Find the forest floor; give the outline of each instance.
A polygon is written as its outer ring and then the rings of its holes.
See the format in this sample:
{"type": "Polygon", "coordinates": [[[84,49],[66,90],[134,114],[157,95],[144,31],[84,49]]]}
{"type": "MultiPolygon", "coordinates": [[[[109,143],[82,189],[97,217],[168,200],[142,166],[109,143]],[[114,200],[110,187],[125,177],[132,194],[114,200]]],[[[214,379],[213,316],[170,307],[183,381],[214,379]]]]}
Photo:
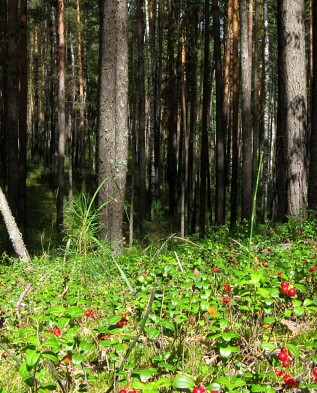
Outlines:
{"type": "Polygon", "coordinates": [[[273,227],[261,225],[251,237],[247,226],[240,226],[234,234],[225,227],[214,229],[204,241],[193,237],[183,240],[174,235],[151,243],[145,248],[127,248],[122,256],[116,257],[105,247],[97,247],[87,242],[67,243],[67,247],[32,258],[31,265],[12,260],[1,266],[0,295],[0,393],[27,392],[154,392],[256,392],[317,391],[317,222],[313,216],[301,222],[291,220],[285,224],[273,227]]]}

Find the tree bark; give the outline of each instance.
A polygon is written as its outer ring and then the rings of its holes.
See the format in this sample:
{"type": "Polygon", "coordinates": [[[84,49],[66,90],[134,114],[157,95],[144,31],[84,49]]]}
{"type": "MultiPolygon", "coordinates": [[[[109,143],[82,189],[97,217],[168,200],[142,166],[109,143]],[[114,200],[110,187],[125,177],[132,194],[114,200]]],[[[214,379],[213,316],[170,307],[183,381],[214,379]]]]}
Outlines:
{"type": "Polygon", "coordinates": [[[22,262],[29,262],[31,261],[30,257],[26,248],[20,231],[12,214],[4,194],[0,186],[0,211],[3,217],[10,239],[12,242],[13,247],[15,251],[18,255],[22,262]]]}
{"type": "Polygon", "coordinates": [[[290,217],[298,218],[307,202],[307,166],[306,160],[307,124],[307,106],[305,44],[305,0],[300,0],[293,2],[282,0],[278,4],[278,17],[279,53],[279,106],[278,127],[281,147],[282,157],[278,156],[277,166],[280,175],[277,179],[277,187],[279,191],[279,218],[285,219],[285,214],[290,217]]]}
{"type": "Polygon", "coordinates": [[[110,0],[101,0],[100,7],[101,17],[100,40],[100,70],[99,93],[99,115],[98,138],[98,182],[102,185],[99,195],[99,204],[106,204],[103,208],[103,227],[101,236],[107,239],[115,253],[121,253],[123,249],[123,224],[124,202],[126,183],[127,155],[128,141],[128,11],[127,0],[121,0],[114,2],[110,0]]]}
{"type": "Polygon", "coordinates": [[[238,0],[233,0],[233,42],[232,57],[233,65],[232,108],[232,155],[232,166],[231,189],[230,201],[231,203],[231,209],[230,224],[232,228],[235,225],[237,220],[237,205],[238,183],[238,129],[239,107],[239,61],[238,54],[239,32],[239,25],[238,18],[239,8],[239,4],[238,0]]]}
{"type": "Polygon", "coordinates": [[[215,62],[216,84],[216,199],[215,220],[217,225],[223,225],[225,222],[225,143],[226,135],[224,115],[224,89],[221,51],[220,31],[219,8],[217,0],[213,0],[213,26],[214,44],[215,62]]]}
{"type": "Polygon", "coordinates": [[[241,36],[241,79],[242,113],[242,188],[242,200],[241,213],[242,219],[250,220],[252,211],[252,121],[251,98],[252,67],[250,67],[250,62],[252,65],[251,54],[249,51],[248,16],[247,0],[240,0],[240,14],[241,36]]]}
{"type": "Polygon", "coordinates": [[[311,132],[310,155],[309,182],[308,205],[310,209],[317,210],[317,175],[316,177],[317,169],[317,109],[316,111],[317,103],[317,2],[313,0],[312,5],[312,78],[311,93],[312,97],[311,104],[311,132]]]}
{"type": "Polygon", "coordinates": [[[63,209],[65,189],[64,169],[65,151],[66,128],[65,111],[65,48],[64,25],[64,0],[59,0],[58,3],[58,165],[57,184],[58,188],[57,195],[57,220],[56,218],[57,229],[60,231],[63,225],[63,209]]]}

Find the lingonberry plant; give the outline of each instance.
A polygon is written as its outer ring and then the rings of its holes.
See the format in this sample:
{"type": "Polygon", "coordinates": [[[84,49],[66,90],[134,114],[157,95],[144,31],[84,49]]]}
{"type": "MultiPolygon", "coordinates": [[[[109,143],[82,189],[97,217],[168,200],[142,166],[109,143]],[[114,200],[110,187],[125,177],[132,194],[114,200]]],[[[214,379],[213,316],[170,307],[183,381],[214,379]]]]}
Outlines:
{"type": "Polygon", "coordinates": [[[305,391],[314,391],[317,387],[317,336],[315,326],[317,311],[317,269],[314,269],[317,251],[311,237],[305,238],[293,234],[290,224],[285,228],[265,228],[253,237],[252,242],[242,233],[232,240],[228,231],[221,228],[202,242],[174,240],[162,245],[149,247],[145,252],[129,250],[113,264],[113,257],[103,249],[85,257],[87,276],[83,277],[80,256],[71,259],[35,260],[31,269],[17,262],[10,266],[0,266],[1,279],[0,284],[0,392],[49,392],[78,391],[122,393],[161,393],[189,391],[194,393],[257,392],[272,393],[278,391],[293,392],[299,388],[305,391]],[[32,289],[24,291],[29,284],[32,289]]]}

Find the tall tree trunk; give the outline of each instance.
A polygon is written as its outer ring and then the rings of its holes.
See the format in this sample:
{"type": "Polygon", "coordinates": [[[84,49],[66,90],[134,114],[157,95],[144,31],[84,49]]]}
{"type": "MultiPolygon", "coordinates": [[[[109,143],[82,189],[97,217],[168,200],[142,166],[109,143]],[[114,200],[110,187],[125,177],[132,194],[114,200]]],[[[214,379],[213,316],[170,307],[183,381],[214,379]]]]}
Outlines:
{"type": "Polygon", "coordinates": [[[198,19],[199,6],[195,2],[191,8],[191,12],[189,16],[190,28],[188,40],[188,59],[187,64],[188,68],[187,72],[189,80],[189,97],[190,103],[189,126],[188,158],[188,203],[190,226],[190,231],[194,234],[196,227],[196,205],[195,201],[196,195],[196,191],[195,187],[196,183],[197,162],[196,157],[196,133],[197,111],[197,65],[198,61],[197,57],[198,19]]]}
{"type": "Polygon", "coordinates": [[[215,216],[217,225],[223,225],[225,222],[225,141],[226,135],[224,115],[224,89],[221,51],[220,30],[219,9],[218,4],[218,0],[213,0],[213,24],[214,46],[215,60],[216,82],[216,203],[215,216]]]}
{"type": "Polygon", "coordinates": [[[175,41],[174,33],[175,29],[174,24],[174,0],[168,0],[168,148],[167,171],[167,179],[169,186],[169,212],[172,217],[176,213],[177,203],[177,107],[176,84],[175,71],[174,48],[174,39],[175,41]]]}
{"type": "Polygon", "coordinates": [[[18,54],[18,44],[19,40],[18,33],[18,0],[13,0],[8,2],[7,8],[8,16],[8,23],[7,31],[8,35],[7,44],[7,110],[6,129],[7,151],[7,166],[8,174],[7,178],[8,186],[8,202],[13,215],[18,223],[19,219],[18,211],[19,199],[19,150],[18,146],[19,128],[19,91],[17,87],[19,83],[18,54]]]}
{"type": "Polygon", "coordinates": [[[263,0],[263,5],[264,33],[264,40],[263,61],[264,65],[263,70],[262,93],[263,101],[263,131],[262,133],[263,137],[262,146],[263,160],[262,183],[262,209],[263,219],[266,220],[268,215],[268,201],[269,179],[269,168],[270,146],[270,116],[269,118],[270,104],[269,100],[270,98],[269,92],[270,86],[270,68],[269,45],[269,29],[268,8],[268,4],[267,0],[263,0]]]}
{"type": "MultiPolygon", "coordinates": [[[[185,26],[182,27],[181,48],[181,76],[180,74],[181,82],[181,120],[182,144],[181,148],[182,152],[181,173],[181,236],[184,238],[187,232],[188,216],[188,140],[187,117],[187,108],[186,85],[187,76],[186,73],[186,51],[185,26]]],[[[183,18],[186,19],[188,15],[183,15],[183,18]]],[[[185,24],[185,21],[182,22],[185,24]]]]}
{"type": "Polygon", "coordinates": [[[58,188],[57,197],[57,217],[56,222],[58,231],[62,229],[63,221],[63,208],[65,189],[64,169],[65,149],[66,128],[65,107],[65,48],[64,25],[64,0],[58,0],[58,165],[57,184],[58,188]]]}
{"type": "Polygon", "coordinates": [[[285,218],[284,212],[288,217],[300,217],[301,209],[306,206],[307,196],[307,167],[306,163],[307,121],[306,63],[305,58],[305,0],[300,0],[293,2],[282,0],[278,4],[278,32],[280,45],[279,50],[279,77],[280,81],[279,92],[279,105],[278,128],[283,145],[283,159],[277,161],[278,173],[277,184],[280,198],[279,203],[278,218],[285,218]],[[287,181],[282,183],[283,179],[287,181]]]}
{"type": "Polygon", "coordinates": [[[127,0],[119,0],[115,2],[111,0],[101,0],[100,5],[101,22],[100,35],[100,70],[99,93],[98,160],[98,176],[99,184],[102,185],[99,195],[99,204],[105,204],[103,210],[104,214],[102,222],[104,226],[100,235],[108,239],[114,252],[119,253],[123,250],[123,224],[124,202],[126,183],[127,155],[128,143],[128,14],[128,7],[127,0]]]}
{"type": "Polygon", "coordinates": [[[208,0],[205,0],[205,4],[204,11],[205,9],[204,43],[204,60],[203,83],[203,96],[202,119],[201,151],[200,176],[200,209],[199,224],[200,236],[204,237],[206,233],[206,208],[207,186],[207,179],[209,171],[209,152],[208,129],[208,118],[210,99],[210,5],[208,0]]]}
{"type": "Polygon", "coordinates": [[[79,112],[79,141],[80,161],[80,165],[79,167],[82,179],[82,187],[85,191],[86,185],[85,162],[85,108],[84,85],[83,57],[83,49],[81,29],[81,15],[80,0],[77,0],[77,21],[78,25],[77,46],[78,75],[78,82],[79,104],[80,105],[79,112]]]}
{"type": "Polygon", "coordinates": [[[26,237],[26,179],[27,141],[27,124],[28,80],[28,48],[27,25],[27,0],[20,0],[20,27],[19,64],[20,69],[19,73],[20,77],[19,126],[19,223],[18,221],[19,227],[24,238],[26,237]]]}
{"type": "Polygon", "coordinates": [[[239,4],[238,0],[233,0],[233,42],[232,57],[233,65],[232,108],[232,155],[232,166],[231,189],[231,195],[230,199],[231,205],[231,211],[230,222],[231,226],[235,226],[237,219],[237,204],[238,182],[238,129],[239,107],[239,61],[238,54],[239,32],[239,25],[238,18],[239,8],[239,4]]]}
{"type": "Polygon", "coordinates": [[[144,15],[143,10],[144,4],[144,0],[137,0],[136,4],[137,6],[137,27],[138,49],[138,101],[138,128],[139,150],[139,207],[140,235],[142,239],[144,235],[144,221],[146,216],[147,206],[146,183],[146,147],[145,124],[145,77],[144,54],[144,37],[145,33],[144,24],[144,15]]]}
{"type": "Polygon", "coordinates": [[[311,134],[310,155],[309,184],[308,203],[310,209],[317,210],[317,175],[316,177],[317,169],[317,109],[316,111],[317,103],[317,2],[313,0],[312,5],[312,78],[311,93],[312,97],[311,104],[311,134]]]}
{"type": "Polygon", "coordinates": [[[252,121],[251,98],[252,67],[250,67],[251,59],[252,57],[249,51],[248,17],[248,13],[247,0],[241,0],[240,5],[241,42],[241,82],[242,104],[242,201],[241,214],[242,218],[248,220],[251,218],[252,206],[252,121]]]}

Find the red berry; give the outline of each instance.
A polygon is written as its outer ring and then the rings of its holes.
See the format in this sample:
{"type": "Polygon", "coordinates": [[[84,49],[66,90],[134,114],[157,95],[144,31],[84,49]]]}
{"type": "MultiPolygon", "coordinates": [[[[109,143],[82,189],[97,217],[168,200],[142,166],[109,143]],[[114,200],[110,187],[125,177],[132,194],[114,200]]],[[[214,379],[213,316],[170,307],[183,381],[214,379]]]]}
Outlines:
{"type": "Polygon", "coordinates": [[[87,317],[91,317],[93,313],[92,314],[92,310],[88,309],[87,309],[85,313],[85,314],[87,317]]]}
{"type": "Polygon", "coordinates": [[[193,389],[192,393],[205,393],[205,389],[203,387],[197,386],[193,389]]]}
{"type": "Polygon", "coordinates": [[[313,370],[314,377],[315,376],[317,376],[317,368],[316,366],[313,370]]]}
{"type": "Polygon", "coordinates": [[[229,292],[231,289],[229,284],[225,284],[224,286],[224,290],[225,292],[229,292]]]}
{"type": "Polygon", "coordinates": [[[290,288],[288,291],[288,295],[292,297],[296,295],[296,289],[294,288],[290,288]]]}
{"type": "Polygon", "coordinates": [[[284,352],[280,352],[278,355],[278,359],[281,361],[285,361],[288,357],[288,354],[284,352]]]}
{"type": "Polygon", "coordinates": [[[59,328],[54,328],[53,333],[56,337],[59,337],[61,334],[61,329],[59,328]]]}
{"type": "Polygon", "coordinates": [[[284,367],[289,367],[290,365],[290,361],[291,360],[287,359],[282,362],[282,363],[284,367]]]}

